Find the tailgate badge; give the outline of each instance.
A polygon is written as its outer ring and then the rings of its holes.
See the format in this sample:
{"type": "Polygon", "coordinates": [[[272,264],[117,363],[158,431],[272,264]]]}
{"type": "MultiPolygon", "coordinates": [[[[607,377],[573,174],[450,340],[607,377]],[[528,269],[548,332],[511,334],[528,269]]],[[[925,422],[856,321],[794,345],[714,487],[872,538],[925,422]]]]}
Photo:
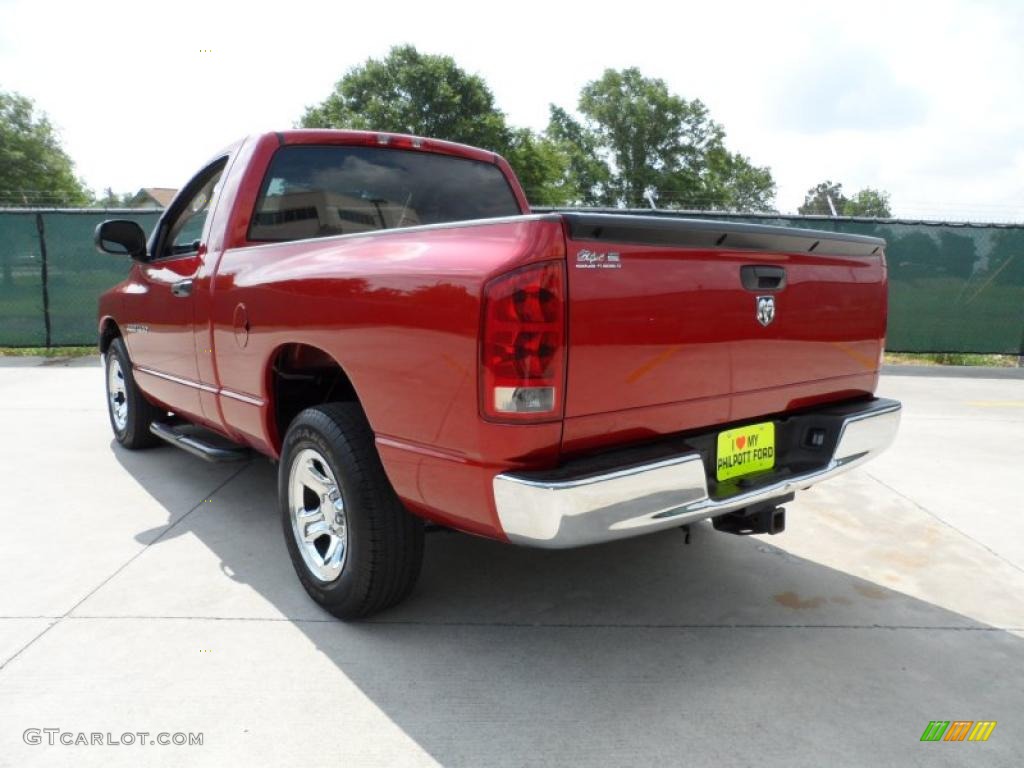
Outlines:
{"type": "Polygon", "coordinates": [[[576,254],[576,269],[621,269],[620,253],[614,252],[600,253],[586,249],[582,249],[576,254]]]}
{"type": "Polygon", "coordinates": [[[756,317],[759,323],[763,326],[767,326],[771,324],[775,318],[775,303],[774,296],[760,296],[756,297],[756,317]]]}

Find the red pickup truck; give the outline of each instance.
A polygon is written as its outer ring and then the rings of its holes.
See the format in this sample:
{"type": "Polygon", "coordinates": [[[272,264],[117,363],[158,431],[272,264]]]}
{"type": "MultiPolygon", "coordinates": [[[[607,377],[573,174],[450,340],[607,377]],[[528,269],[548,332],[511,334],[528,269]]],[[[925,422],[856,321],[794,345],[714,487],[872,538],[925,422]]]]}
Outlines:
{"type": "Polygon", "coordinates": [[[491,152],[431,139],[375,132],[296,130],[252,136],[220,152],[181,190],[148,239],[132,221],[108,220],[96,228],[97,247],[132,258],[129,276],[99,299],[99,346],[104,356],[110,421],[118,443],[133,450],[165,441],[210,460],[238,460],[254,450],[279,463],[278,500],[287,547],[303,586],[329,611],[342,618],[364,616],[399,602],[414,586],[423,556],[424,522],[527,546],[560,548],[594,544],[712,519],[716,528],[733,533],[776,533],[784,526],[784,504],[795,492],[870,459],[890,444],[898,428],[900,403],[875,397],[888,309],[884,241],[862,236],[716,221],[578,212],[533,214],[509,164],[491,152]]]}

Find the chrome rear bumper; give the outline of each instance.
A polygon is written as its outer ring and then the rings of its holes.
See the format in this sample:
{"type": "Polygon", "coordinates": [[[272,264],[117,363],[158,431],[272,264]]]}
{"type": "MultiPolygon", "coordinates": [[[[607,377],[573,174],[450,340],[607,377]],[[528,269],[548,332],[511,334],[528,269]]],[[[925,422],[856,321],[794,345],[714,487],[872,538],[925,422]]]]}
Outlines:
{"type": "Polygon", "coordinates": [[[696,450],[649,462],[566,475],[564,469],[551,472],[503,473],[494,477],[493,488],[498,517],[506,534],[512,543],[545,548],[569,548],[634,536],[710,518],[802,490],[872,459],[891,444],[899,427],[901,404],[895,400],[877,399],[840,408],[839,435],[831,455],[823,466],[801,473],[789,474],[757,487],[722,498],[713,498],[709,491],[704,462],[696,450]]]}

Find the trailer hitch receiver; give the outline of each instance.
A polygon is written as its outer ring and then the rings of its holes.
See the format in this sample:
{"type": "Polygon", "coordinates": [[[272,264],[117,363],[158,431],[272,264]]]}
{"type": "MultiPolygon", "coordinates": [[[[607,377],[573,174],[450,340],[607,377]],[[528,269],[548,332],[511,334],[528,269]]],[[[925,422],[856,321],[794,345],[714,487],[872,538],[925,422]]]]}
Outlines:
{"type": "Polygon", "coordinates": [[[737,535],[768,534],[777,534],[785,531],[785,508],[778,505],[794,498],[793,493],[783,497],[715,517],[711,520],[716,530],[737,535]]]}

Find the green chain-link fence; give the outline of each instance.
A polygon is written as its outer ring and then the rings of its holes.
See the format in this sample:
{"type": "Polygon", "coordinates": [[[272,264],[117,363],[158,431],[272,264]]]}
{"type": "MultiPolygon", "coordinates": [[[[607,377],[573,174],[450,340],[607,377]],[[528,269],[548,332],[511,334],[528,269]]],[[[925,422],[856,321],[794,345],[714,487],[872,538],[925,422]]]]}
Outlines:
{"type": "MultiPolygon", "coordinates": [[[[719,218],[875,235],[886,239],[890,282],[890,307],[887,349],[905,352],[960,352],[1024,354],[1024,225],[954,224],[889,220],[686,213],[690,217],[719,218]]],[[[127,259],[97,254],[92,243],[94,226],[106,218],[132,218],[149,232],[156,223],[160,211],[46,210],[0,209],[0,346],[33,346],[91,344],[96,342],[96,303],[98,294],[124,277],[128,268],[127,259]]],[[[636,214],[677,215],[664,212],[629,211],[636,214]]]]}
{"type": "Polygon", "coordinates": [[[125,277],[128,270],[128,259],[98,253],[93,246],[93,231],[98,223],[109,218],[128,218],[136,221],[148,232],[154,227],[160,214],[159,210],[18,210],[0,210],[0,346],[53,346],[94,344],[97,339],[97,299],[99,294],[125,277]]]}

